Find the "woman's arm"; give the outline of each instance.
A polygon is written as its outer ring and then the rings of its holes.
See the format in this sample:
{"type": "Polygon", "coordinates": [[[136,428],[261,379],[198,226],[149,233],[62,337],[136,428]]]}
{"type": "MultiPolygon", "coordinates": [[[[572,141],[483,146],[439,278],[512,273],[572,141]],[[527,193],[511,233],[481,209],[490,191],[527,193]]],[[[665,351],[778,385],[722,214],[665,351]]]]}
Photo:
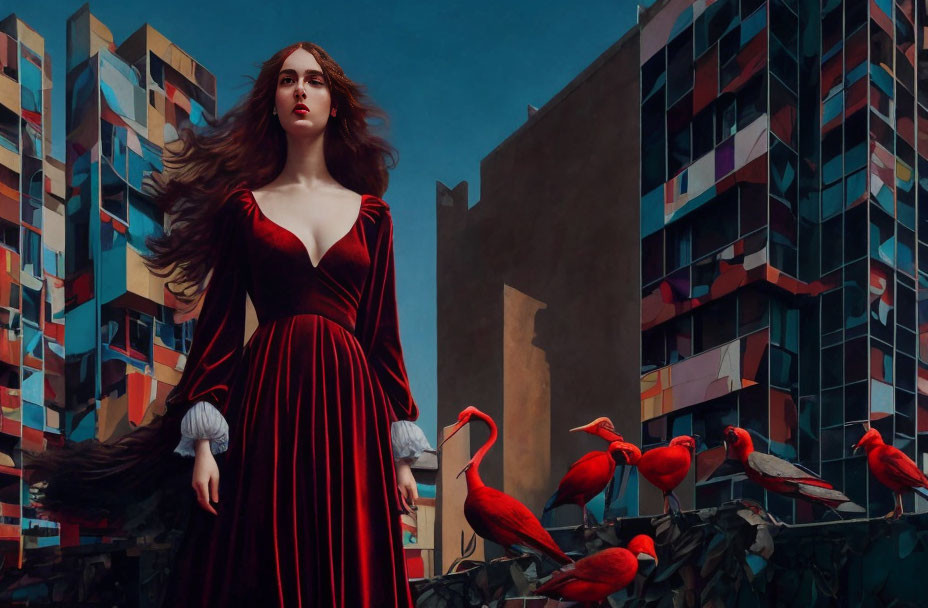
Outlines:
{"type": "Polygon", "coordinates": [[[418,416],[418,408],[412,396],[400,340],[396,297],[393,243],[393,226],[389,207],[380,199],[372,197],[365,211],[374,215],[374,221],[364,228],[371,260],[368,279],[360,301],[355,332],[368,360],[370,367],[390,404],[391,420],[415,420],[418,416]]]}

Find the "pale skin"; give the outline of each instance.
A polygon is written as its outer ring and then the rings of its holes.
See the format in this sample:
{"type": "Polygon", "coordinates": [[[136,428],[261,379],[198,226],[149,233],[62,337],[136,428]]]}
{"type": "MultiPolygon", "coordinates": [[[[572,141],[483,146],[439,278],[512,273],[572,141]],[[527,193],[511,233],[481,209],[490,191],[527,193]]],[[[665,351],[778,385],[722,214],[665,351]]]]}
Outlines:
{"type": "MultiPolygon", "coordinates": [[[[275,102],[276,112],[287,139],[287,159],[280,175],[267,185],[252,192],[260,209],[271,221],[287,229],[303,242],[313,266],[317,266],[330,247],[343,237],[353,226],[360,212],[361,196],[338,183],[331,175],[326,167],[323,150],[325,128],[329,118],[336,116],[338,108],[334,106],[320,65],[313,54],[300,47],[286,58],[278,75],[275,102]],[[294,111],[297,104],[306,105],[306,111],[294,111]]],[[[211,503],[219,502],[219,471],[207,438],[195,441],[195,458],[192,483],[199,505],[209,513],[218,514],[211,503]]],[[[408,459],[395,460],[397,483],[401,497],[410,507],[414,506],[418,498],[417,487],[408,459]]]]}

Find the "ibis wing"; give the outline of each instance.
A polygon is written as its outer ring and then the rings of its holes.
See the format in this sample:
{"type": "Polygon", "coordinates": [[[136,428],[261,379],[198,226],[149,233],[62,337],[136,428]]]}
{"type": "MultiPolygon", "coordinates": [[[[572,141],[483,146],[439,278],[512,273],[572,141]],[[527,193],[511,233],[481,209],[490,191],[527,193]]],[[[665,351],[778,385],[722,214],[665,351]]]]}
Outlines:
{"type": "Polygon", "coordinates": [[[800,463],[791,463],[809,476],[816,477],[817,475],[814,471],[805,466],[800,463]]]}
{"type": "Polygon", "coordinates": [[[880,461],[886,468],[898,481],[902,482],[911,487],[923,487],[925,484],[925,478],[915,463],[900,451],[884,449],[880,456],[880,461]]]}
{"type": "Polygon", "coordinates": [[[748,465],[756,471],[766,476],[784,480],[803,481],[807,481],[816,484],[827,483],[819,477],[809,472],[802,470],[791,463],[773,455],[758,452],[754,451],[748,455],[748,465]]]}
{"type": "Polygon", "coordinates": [[[648,472],[653,475],[658,476],[671,475],[682,468],[689,469],[691,457],[687,449],[672,446],[655,448],[648,451],[643,454],[638,463],[639,470],[648,472]]]}
{"type": "Polygon", "coordinates": [[[465,503],[465,516],[473,529],[484,537],[507,546],[513,544],[523,544],[546,553],[561,563],[566,563],[572,561],[559,547],[534,514],[523,504],[511,497],[493,488],[485,487],[479,492],[474,493],[477,502],[465,503]],[[516,538],[517,542],[507,541],[497,538],[495,532],[501,532],[510,538],[516,538]]]}
{"type": "Polygon", "coordinates": [[[800,482],[796,486],[798,492],[807,497],[824,501],[846,502],[851,501],[847,496],[838,490],[805,484],[800,482]]]}
{"type": "Polygon", "coordinates": [[[555,594],[560,595],[565,585],[576,580],[573,569],[569,570],[563,570],[555,571],[551,579],[546,582],[535,589],[535,594],[555,594]]]}
{"type": "Polygon", "coordinates": [[[633,571],[637,572],[638,560],[627,548],[607,548],[599,552],[598,558],[580,560],[576,565],[573,575],[577,579],[600,583],[613,579],[621,574],[633,571]]]}
{"type": "Polygon", "coordinates": [[[611,455],[610,457],[609,454],[602,451],[591,451],[583,456],[572,464],[568,470],[572,470],[579,466],[585,465],[593,461],[601,459],[605,456],[607,458],[611,459],[611,455]]]}
{"type": "Polygon", "coordinates": [[[637,559],[631,552],[624,548],[607,548],[598,553],[566,566],[555,572],[551,580],[544,584],[545,591],[553,590],[562,587],[564,583],[571,581],[583,581],[598,584],[603,584],[629,575],[633,576],[637,569],[638,563],[637,559]]]}

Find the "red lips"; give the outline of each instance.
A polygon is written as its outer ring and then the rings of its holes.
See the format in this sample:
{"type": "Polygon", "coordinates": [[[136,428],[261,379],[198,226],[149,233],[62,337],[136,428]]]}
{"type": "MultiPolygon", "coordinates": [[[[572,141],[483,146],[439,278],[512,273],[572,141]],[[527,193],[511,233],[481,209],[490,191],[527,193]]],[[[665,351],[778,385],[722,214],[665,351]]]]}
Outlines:
{"type": "Polygon", "coordinates": [[[301,103],[297,103],[299,104],[296,104],[293,111],[300,111],[300,110],[308,112],[309,111],[308,107],[301,103]]]}

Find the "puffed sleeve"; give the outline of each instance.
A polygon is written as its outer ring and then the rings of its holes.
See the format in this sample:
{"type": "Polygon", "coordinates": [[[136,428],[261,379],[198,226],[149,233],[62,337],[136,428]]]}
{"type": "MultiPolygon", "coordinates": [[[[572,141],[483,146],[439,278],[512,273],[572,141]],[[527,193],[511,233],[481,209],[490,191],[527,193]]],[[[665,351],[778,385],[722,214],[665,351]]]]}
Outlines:
{"type": "MultiPolygon", "coordinates": [[[[240,208],[235,199],[226,199],[217,213],[216,246],[213,268],[196,322],[190,350],[186,358],[181,378],[166,400],[168,411],[175,419],[184,416],[179,428],[184,437],[196,431],[191,425],[196,419],[190,407],[202,401],[211,404],[225,417],[227,411],[230,385],[243,352],[246,298],[246,268],[242,251],[240,208]]],[[[206,415],[206,410],[201,409],[198,413],[206,415]]],[[[222,426],[216,420],[214,425],[222,426]]]]}
{"type": "Polygon", "coordinates": [[[383,201],[375,200],[379,210],[373,241],[369,246],[371,259],[368,279],[361,299],[356,326],[356,334],[371,366],[392,406],[393,420],[417,420],[419,412],[411,392],[400,341],[396,298],[393,244],[393,225],[389,209],[383,201]]]}
{"type": "Polygon", "coordinates": [[[194,457],[196,440],[208,438],[212,454],[218,454],[228,449],[228,423],[216,407],[206,401],[199,401],[187,411],[181,423],[181,439],[174,451],[183,456],[194,457]]]}
{"type": "Polygon", "coordinates": [[[421,428],[414,423],[406,420],[400,420],[392,423],[391,434],[393,453],[394,460],[404,460],[411,463],[415,462],[424,450],[432,449],[421,428]]]}

